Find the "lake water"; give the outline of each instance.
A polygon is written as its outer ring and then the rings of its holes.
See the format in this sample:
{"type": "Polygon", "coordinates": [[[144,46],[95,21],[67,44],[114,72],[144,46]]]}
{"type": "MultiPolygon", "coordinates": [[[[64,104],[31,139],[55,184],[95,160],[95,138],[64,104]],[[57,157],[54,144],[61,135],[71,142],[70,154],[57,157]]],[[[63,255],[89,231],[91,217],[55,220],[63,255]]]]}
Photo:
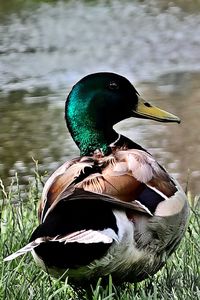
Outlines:
{"type": "Polygon", "coordinates": [[[32,158],[39,161],[39,169],[41,173],[46,171],[50,173],[66,160],[78,155],[78,151],[66,128],[64,120],[64,105],[67,94],[73,84],[86,74],[99,71],[112,71],[127,77],[145,99],[179,116],[182,120],[182,124],[163,124],[148,120],[130,119],[116,125],[116,130],[131,138],[146,148],[185,186],[189,174],[189,187],[193,194],[200,194],[200,37],[200,1],[140,1],[61,1],[49,3],[30,2],[25,5],[20,0],[0,1],[0,169],[1,177],[7,186],[17,171],[19,175],[20,185],[26,185],[34,176],[34,163],[32,158]]]}

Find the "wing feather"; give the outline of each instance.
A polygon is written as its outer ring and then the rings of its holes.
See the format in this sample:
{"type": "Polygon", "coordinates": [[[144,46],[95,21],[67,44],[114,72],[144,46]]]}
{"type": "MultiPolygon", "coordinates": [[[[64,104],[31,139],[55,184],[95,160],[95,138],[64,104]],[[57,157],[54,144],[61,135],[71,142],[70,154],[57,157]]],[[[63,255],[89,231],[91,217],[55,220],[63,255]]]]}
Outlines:
{"type": "MultiPolygon", "coordinates": [[[[129,150],[118,150],[108,156],[104,157],[86,157],[78,158],[63,165],[53,174],[47,182],[44,188],[42,206],[43,214],[42,219],[44,221],[49,212],[63,199],[76,199],[68,196],[72,195],[77,188],[97,194],[103,202],[106,198],[99,195],[110,196],[106,200],[114,205],[118,205],[125,208],[142,212],[146,214],[152,215],[145,203],[151,202],[151,198],[140,203],[141,195],[146,195],[143,191],[149,187],[165,199],[172,196],[177,190],[173,182],[167,173],[156,161],[150,154],[142,150],[133,149],[129,150]]],[[[95,195],[94,199],[98,199],[95,195]]]]}

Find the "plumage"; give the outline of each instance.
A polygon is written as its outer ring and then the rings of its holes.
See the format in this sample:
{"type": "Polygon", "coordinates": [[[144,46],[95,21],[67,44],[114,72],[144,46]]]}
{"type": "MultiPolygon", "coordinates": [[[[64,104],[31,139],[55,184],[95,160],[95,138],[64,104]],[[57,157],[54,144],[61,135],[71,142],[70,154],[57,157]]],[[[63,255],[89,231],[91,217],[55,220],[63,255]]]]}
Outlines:
{"type": "Polygon", "coordinates": [[[117,283],[125,281],[134,282],[142,280],[158,271],[178,245],[186,230],[189,212],[187,198],[179,184],[167,172],[146,150],[129,139],[116,133],[112,126],[122,120],[131,116],[152,119],[163,122],[181,122],[178,117],[154,107],[140,98],[138,93],[128,80],[121,76],[111,73],[97,73],[86,76],[75,85],[67,98],[65,114],[68,128],[73,138],[80,150],[80,156],[64,164],[53,173],[47,181],[44,187],[38,213],[40,223],[33,233],[28,244],[17,252],[9,256],[4,260],[10,260],[27,252],[31,251],[36,261],[43,269],[47,270],[55,276],[67,275],[72,282],[81,285],[89,283],[112,274],[113,280],[117,283]]]}

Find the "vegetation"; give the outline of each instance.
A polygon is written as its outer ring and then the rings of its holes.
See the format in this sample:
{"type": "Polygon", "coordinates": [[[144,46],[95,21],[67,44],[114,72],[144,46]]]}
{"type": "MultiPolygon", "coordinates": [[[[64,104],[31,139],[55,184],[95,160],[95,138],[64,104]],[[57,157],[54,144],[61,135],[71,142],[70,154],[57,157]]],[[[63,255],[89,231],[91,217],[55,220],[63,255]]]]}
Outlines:
{"type": "Polygon", "coordinates": [[[30,254],[18,258],[10,262],[3,262],[3,258],[12,253],[27,243],[32,231],[37,225],[37,206],[41,191],[43,178],[35,172],[35,181],[29,185],[26,191],[18,185],[17,176],[15,181],[6,192],[2,182],[0,182],[1,188],[0,206],[1,221],[0,260],[0,299],[19,300],[33,299],[38,300],[78,299],[107,300],[111,299],[122,300],[140,299],[144,300],[167,299],[200,299],[200,211],[197,204],[198,200],[196,196],[191,202],[192,210],[189,226],[185,236],[178,250],[173,254],[164,268],[153,277],[137,284],[125,284],[120,287],[115,287],[112,283],[112,279],[110,276],[108,285],[102,288],[100,279],[96,287],[91,287],[91,291],[78,291],[67,284],[67,280],[64,282],[58,279],[54,279],[45,273],[36,266],[30,254]]]}

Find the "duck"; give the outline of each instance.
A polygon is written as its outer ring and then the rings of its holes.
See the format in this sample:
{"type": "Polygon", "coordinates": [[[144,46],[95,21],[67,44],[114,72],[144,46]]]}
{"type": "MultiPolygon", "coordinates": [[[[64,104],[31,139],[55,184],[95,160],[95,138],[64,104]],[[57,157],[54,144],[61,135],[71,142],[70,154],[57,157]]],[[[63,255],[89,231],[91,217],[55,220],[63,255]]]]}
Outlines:
{"type": "Polygon", "coordinates": [[[65,162],[49,177],[44,186],[38,211],[39,225],[33,232],[28,243],[18,251],[8,256],[5,261],[11,260],[30,251],[37,264],[45,271],[55,277],[68,278],[71,283],[80,286],[96,282],[100,277],[104,279],[111,275],[114,283],[119,284],[126,282],[134,283],[145,279],[153,275],[164,266],[167,260],[176,249],[184,235],[187,227],[189,215],[189,207],[187,197],[180,185],[148,151],[130,139],[116,132],[112,126],[128,118],[138,118],[155,120],[159,122],[180,123],[180,118],[153,105],[143,99],[129,80],[122,76],[111,72],[100,72],[85,76],[76,83],[71,90],[66,100],[65,109],[65,118],[68,129],[73,139],[80,151],[80,156],[65,162]]]}

